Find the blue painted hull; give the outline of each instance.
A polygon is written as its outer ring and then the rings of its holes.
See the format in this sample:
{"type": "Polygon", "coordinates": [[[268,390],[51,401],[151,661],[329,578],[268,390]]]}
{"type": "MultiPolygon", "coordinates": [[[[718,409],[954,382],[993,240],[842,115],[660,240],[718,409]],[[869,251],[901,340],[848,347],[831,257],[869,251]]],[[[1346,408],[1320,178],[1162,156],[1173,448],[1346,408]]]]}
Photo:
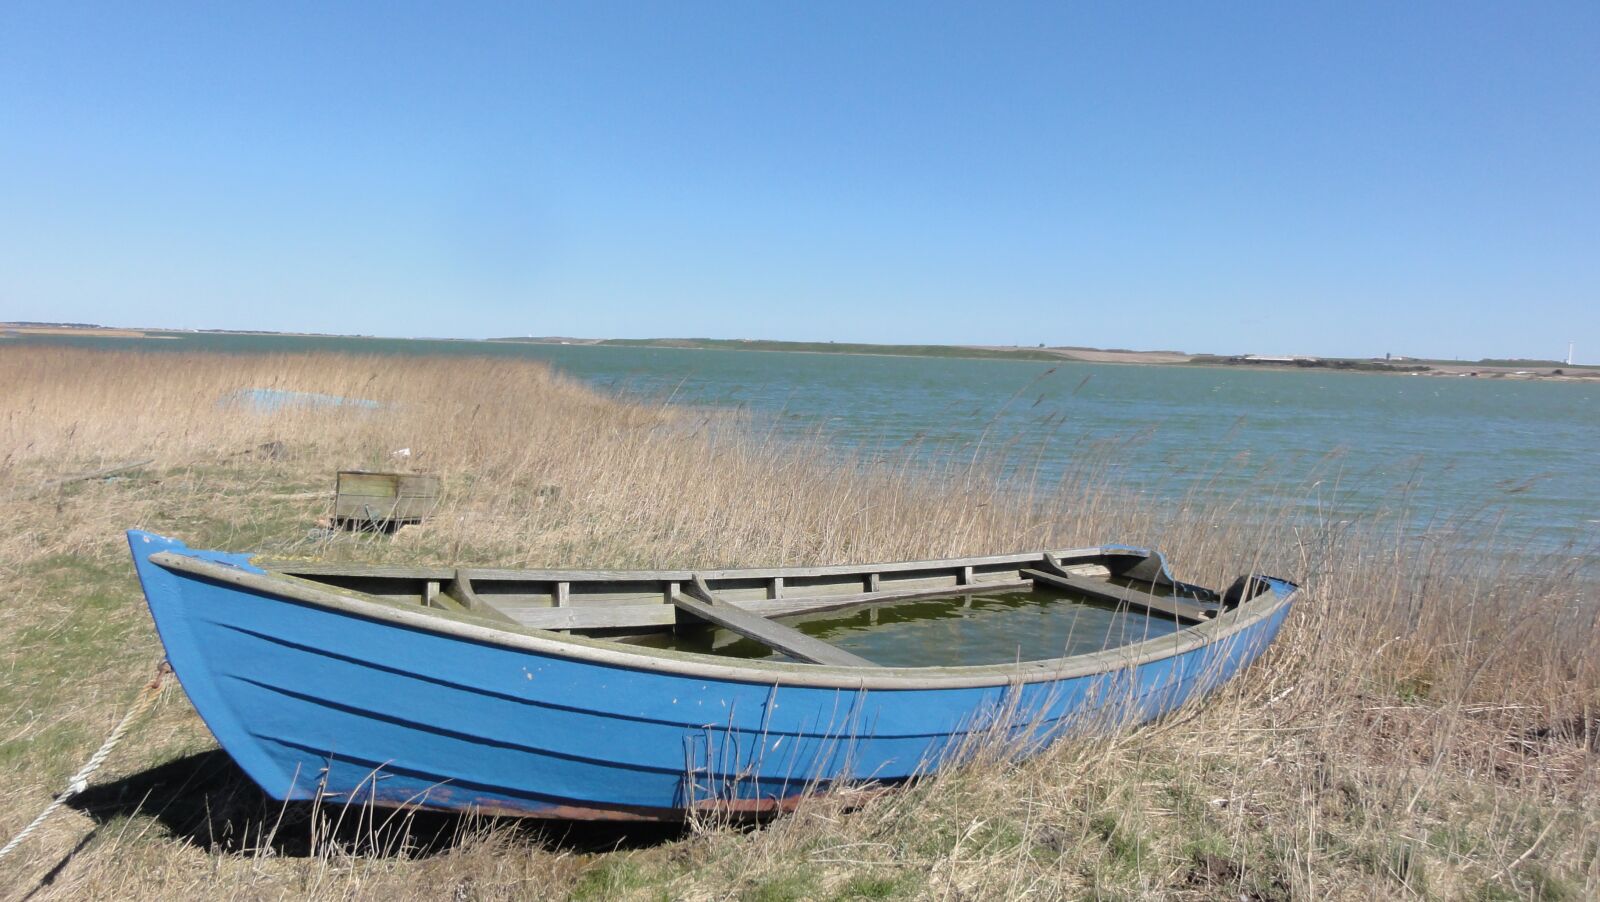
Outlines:
{"type": "Polygon", "coordinates": [[[162,567],[149,559],[157,551],[173,552],[259,574],[245,556],[192,551],[172,540],[134,531],[129,538],[145,593],[171,665],[198,711],[223,747],[263,790],[278,800],[324,799],[551,817],[675,817],[696,806],[765,811],[840,781],[898,781],[951,764],[973,738],[1009,738],[1030,752],[1068,731],[1154,719],[1226,680],[1253,661],[1275,636],[1289,608],[1293,585],[1271,579],[1271,612],[1218,640],[1187,651],[1098,673],[1029,680],[996,678],[987,685],[922,685],[913,669],[884,670],[875,684],[803,685],[778,671],[753,669],[745,678],[708,676],[643,649],[599,661],[566,651],[556,636],[524,647],[432,628],[286,598],[162,567]],[[884,684],[904,674],[906,689],[884,684]]]}

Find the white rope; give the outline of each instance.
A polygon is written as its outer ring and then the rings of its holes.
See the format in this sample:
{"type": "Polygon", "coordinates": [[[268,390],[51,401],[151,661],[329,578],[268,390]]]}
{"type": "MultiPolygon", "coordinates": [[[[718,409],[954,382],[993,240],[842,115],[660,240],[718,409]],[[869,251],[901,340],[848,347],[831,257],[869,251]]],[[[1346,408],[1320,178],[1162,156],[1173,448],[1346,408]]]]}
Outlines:
{"type": "Polygon", "coordinates": [[[53,800],[32,822],[0,849],[0,860],[8,855],[65,803],[86,789],[88,780],[98,769],[124,737],[133,724],[160,698],[164,685],[165,676],[171,671],[165,661],[159,667],[157,677],[144,688],[124,717],[101,746],[81,769],[69,779],[66,789],[53,800]]]}

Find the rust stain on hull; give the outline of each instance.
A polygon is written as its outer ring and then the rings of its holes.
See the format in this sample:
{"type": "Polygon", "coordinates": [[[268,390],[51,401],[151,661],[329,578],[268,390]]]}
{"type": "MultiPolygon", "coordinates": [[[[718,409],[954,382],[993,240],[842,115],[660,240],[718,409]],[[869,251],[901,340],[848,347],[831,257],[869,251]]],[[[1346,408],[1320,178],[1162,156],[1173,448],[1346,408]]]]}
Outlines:
{"type": "MultiPolygon", "coordinates": [[[[424,799],[401,802],[373,801],[377,805],[399,809],[417,809],[458,814],[471,812],[490,816],[601,822],[669,823],[682,821],[691,813],[730,816],[740,819],[757,819],[791,813],[805,801],[826,798],[830,792],[797,793],[779,798],[742,799],[704,799],[686,807],[661,808],[641,806],[611,806],[576,803],[516,805],[502,799],[482,798],[440,786],[430,791],[424,799]]],[[[885,791],[886,787],[860,791],[863,798],[875,797],[885,791]]]]}

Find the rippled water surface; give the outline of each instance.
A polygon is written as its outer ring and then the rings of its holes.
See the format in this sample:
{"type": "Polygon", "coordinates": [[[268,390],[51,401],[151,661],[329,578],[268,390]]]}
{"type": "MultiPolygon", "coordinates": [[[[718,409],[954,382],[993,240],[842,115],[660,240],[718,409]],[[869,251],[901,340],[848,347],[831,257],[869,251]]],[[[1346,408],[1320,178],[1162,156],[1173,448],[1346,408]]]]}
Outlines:
{"type": "Polygon", "coordinates": [[[7,343],[67,343],[164,351],[199,349],[243,351],[322,348],[377,353],[485,354],[539,358],[597,387],[683,402],[741,407],[759,424],[797,433],[823,428],[835,442],[876,452],[912,447],[928,457],[961,456],[1005,446],[1013,463],[1036,467],[1045,483],[1086,459],[1111,462],[1110,477],[1161,497],[1178,497],[1191,490],[1228,498],[1249,491],[1290,501],[1305,512],[1336,520],[1403,505],[1419,528],[1443,521],[1471,520],[1479,535],[1503,548],[1592,552],[1600,541],[1600,384],[1179,366],[1146,366],[733,351],[177,333],[177,340],[34,337],[10,338],[7,343]]]}

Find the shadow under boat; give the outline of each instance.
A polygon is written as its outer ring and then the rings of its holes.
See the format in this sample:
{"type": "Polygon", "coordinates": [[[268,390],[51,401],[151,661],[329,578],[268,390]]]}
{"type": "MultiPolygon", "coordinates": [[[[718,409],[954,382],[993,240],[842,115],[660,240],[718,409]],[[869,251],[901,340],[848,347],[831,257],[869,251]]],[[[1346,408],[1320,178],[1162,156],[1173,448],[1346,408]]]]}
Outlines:
{"type": "MultiPolygon", "coordinates": [[[[278,802],[267,796],[221,748],[184,756],[112,781],[93,785],[65,803],[102,826],[137,817],[152,817],[171,837],[209,852],[275,855],[292,858],[314,857],[330,847],[346,854],[417,859],[448,852],[486,831],[512,831],[520,838],[554,851],[593,853],[653,847],[684,837],[690,828],[682,822],[583,821],[505,817],[414,809],[402,811],[332,802],[278,802]]],[[[68,860],[88,843],[68,854],[68,860]]]]}

